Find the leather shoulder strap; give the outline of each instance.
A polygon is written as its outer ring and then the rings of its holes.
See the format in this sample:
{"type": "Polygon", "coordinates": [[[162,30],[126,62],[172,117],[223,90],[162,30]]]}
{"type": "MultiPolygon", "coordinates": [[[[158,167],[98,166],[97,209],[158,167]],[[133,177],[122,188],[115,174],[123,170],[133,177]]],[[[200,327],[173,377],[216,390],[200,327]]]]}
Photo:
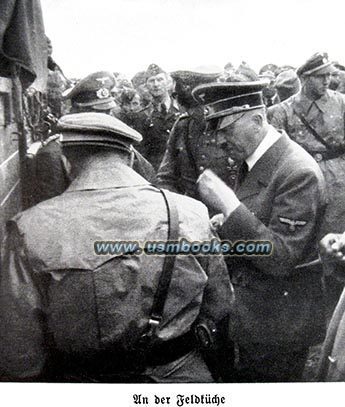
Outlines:
{"type": "Polygon", "coordinates": [[[307,129],[311,132],[314,137],[328,149],[333,150],[334,148],[322,138],[312,126],[306,119],[303,115],[303,114],[299,112],[293,106],[293,110],[296,115],[302,122],[307,129]]]}
{"type": "MultiPolygon", "coordinates": [[[[174,267],[176,255],[166,255],[164,260],[163,269],[159,279],[157,291],[156,291],[151,312],[150,325],[158,326],[161,321],[168,292],[174,267]]],[[[166,205],[168,217],[168,236],[167,241],[177,241],[179,237],[179,220],[177,207],[174,199],[171,193],[167,190],[159,189],[163,197],[166,205]]]]}

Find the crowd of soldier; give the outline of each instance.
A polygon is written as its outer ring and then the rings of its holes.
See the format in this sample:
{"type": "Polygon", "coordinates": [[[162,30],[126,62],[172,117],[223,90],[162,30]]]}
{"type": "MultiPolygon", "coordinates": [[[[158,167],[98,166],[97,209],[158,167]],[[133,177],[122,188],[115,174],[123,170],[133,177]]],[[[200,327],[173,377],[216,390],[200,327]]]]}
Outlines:
{"type": "MultiPolygon", "coordinates": [[[[135,76],[131,83],[117,74],[103,71],[94,73],[79,81],[72,87],[53,94],[55,115],[70,112],[59,120],[60,130],[56,135],[49,129],[37,156],[37,179],[39,195],[34,201],[39,202],[61,194],[67,201],[50,201],[35,212],[20,217],[11,225],[12,235],[6,244],[31,245],[20,241],[21,234],[30,236],[29,226],[37,216],[45,217],[59,207],[59,216],[64,216],[67,203],[81,204],[81,197],[72,198],[64,193],[71,183],[75,192],[79,176],[87,187],[91,181],[83,178],[87,164],[99,174],[103,174],[101,165],[92,156],[91,150],[81,148],[80,156],[85,168],[78,166],[78,144],[99,145],[110,144],[130,155],[130,162],[117,152],[117,159],[126,166],[133,167],[136,175],[122,168],[114,175],[116,183],[94,181],[97,189],[140,185],[139,193],[144,195],[151,188],[143,179],[162,188],[204,202],[211,217],[212,228],[223,238],[229,240],[263,240],[272,242],[275,252],[268,258],[227,258],[226,262],[231,284],[224,274],[224,263],[218,264],[219,276],[214,278],[215,265],[202,265],[211,279],[208,299],[216,303],[217,346],[203,355],[215,380],[243,382],[301,381],[310,346],[323,342],[327,318],[323,306],[325,276],[328,290],[328,319],[334,308],[343,288],[332,276],[329,265],[323,269],[317,253],[317,244],[321,237],[330,232],[342,233],[345,229],[344,199],[345,195],[345,122],[344,71],[343,66],[329,62],[327,53],[316,53],[297,69],[268,64],[257,73],[244,62],[237,68],[228,63],[222,72],[201,68],[167,73],[155,63],[135,76]],[[219,298],[216,302],[213,278],[218,281],[219,298]],[[220,312],[220,302],[225,300],[229,304],[220,312]],[[105,130],[117,140],[109,140],[103,134],[105,130]],[[61,102],[60,109],[56,108],[56,98],[61,102]],[[81,140],[78,131],[81,127],[84,131],[81,140]]],[[[169,366],[169,375],[161,368],[145,366],[145,376],[158,381],[202,381],[213,380],[198,358],[185,362],[186,369],[176,375],[170,373],[176,366],[169,366]]],[[[194,211],[205,211],[193,201],[181,200],[179,209],[186,224],[197,225],[194,211]],[[191,210],[191,219],[182,208],[183,204],[191,210]]],[[[37,366],[45,360],[41,349],[36,362],[32,364],[33,373],[18,366],[20,379],[41,378],[42,372],[37,366]]],[[[41,246],[44,262],[65,268],[75,261],[66,255],[69,249],[62,249],[62,260],[48,261],[41,246]]],[[[109,165],[114,165],[114,158],[95,148],[95,156],[109,165]]],[[[2,355],[7,361],[5,377],[16,378],[16,369],[11,370],[11,355],[2,355]]],[[[122,205],[125,216],[122,220],[130,230],[131,218],[129,209],[122,205]]],[[[147,219],[159,220],[162,210],[155,216],[144,203],[147,219]]],[[[183,340],[169,363],[181,359],[180,348],[186,346],[183,340]]],[[[10,303],[14,314],[16,306],[10,296],[5,296],[4,309],[10,303]]],[[[17,329],[3,317],[4,332],[17,329]]],[[[338,358],[329,369],[334,380],[343,378],[334,374],[335,364],[342,362],[338,358]]],[[[94,222],[96,214],[85,206],[84,212],[92,215],[90,222],[94,222]]],[[[17,262],[25,264],[24,254],[17,252],[17,262]]],[[[14,283],[9,279],[4,285],[10,293],[14,283]]],[[[9,339],[3,337],[4,350],[9,346],[9,339]]],[[[210,238],[210,230],[198,236],[210,238]]],[[[39,337],[38,328],[34,326],[35,339],[39,337]]],[[[121,225],[121,213],[117,213],[117,222],[121,225]]],[[[167,347],[159,348],[159,354],[165,353],[167,347]]],[[[15,249],[6,249],[16,258],[15,249]]],[[[73,247],[72,239],[64,243],[73,247]]],[[[44,232],[39,227],[36,236],[44,232]]],[[[80,229],[81,233],[86,235],[87,229],[80,229]]],[[[35,360],[34,349],[30,357],[35,360]]],[[[82,268],[79,262],[74,268],[82,268]]]]}

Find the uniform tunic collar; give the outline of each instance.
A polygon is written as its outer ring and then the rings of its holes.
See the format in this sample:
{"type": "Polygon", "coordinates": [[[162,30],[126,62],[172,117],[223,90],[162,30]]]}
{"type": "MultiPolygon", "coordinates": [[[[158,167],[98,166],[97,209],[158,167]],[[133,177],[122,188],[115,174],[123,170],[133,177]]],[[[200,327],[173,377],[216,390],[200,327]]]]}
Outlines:
{"type": "Polygon", "coordinates": [[[131,168],[126,165],[121,163],[116,163],[114,166],[114,162],[106,159],[101,162],[91,162],[85,170],[75,179],[71,183],[66,192],[86,190],[93,190],[129,187],[141,185],[149,185],[149,182],[131,168]]]}
{"type": "Polygon", "coordinates": [[[296,105],[303,111],[304,111],[307,115],[310,110],[312,106],[313,105],[314,105],[323,113],[327,112],[328,107],[327,105],[330,98],[329,91],[327,90],[325,94],[323,96],[316,100],[312,100],[307,97],[303,89],[296,95],[296,105]]]}

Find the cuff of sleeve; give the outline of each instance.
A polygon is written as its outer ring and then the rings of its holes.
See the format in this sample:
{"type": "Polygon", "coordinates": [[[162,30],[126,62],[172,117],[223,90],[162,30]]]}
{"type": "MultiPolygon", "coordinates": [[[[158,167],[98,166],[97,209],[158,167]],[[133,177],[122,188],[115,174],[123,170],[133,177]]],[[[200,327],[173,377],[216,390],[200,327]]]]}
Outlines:
{"type": "Polygon", "coordinates": [[[254,214],[244,205],[241,202],[228,216],[219,232],[219,233],[222,238],[235,240],[239,239],[241,240],[245,239],[250,240],[256,238],[258,233],[258,220],[254,214]]]}
{"type": "Polygon", "coordinates": [[[226,209],[225,207],[224,212],[225,222],[227,221],[227,220],[232,214],[241,204],[241,203],[236,196],[232,201],[228,203],[226,209]]]}

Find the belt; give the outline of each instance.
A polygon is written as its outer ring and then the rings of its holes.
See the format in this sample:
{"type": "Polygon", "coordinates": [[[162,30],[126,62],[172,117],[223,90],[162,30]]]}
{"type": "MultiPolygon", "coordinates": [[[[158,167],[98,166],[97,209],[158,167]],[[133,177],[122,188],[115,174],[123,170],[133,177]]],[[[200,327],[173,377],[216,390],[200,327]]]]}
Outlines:
{"type": "Polygon", "coordinates": [[[142,373],[147,366],[156,366],[168,364],[182,357],[196,348],[196,341],[193,331],[189,332],[179,337],[144,350],[135,350],[130,352],[122,351],[117,352],[113,350],[96,351],[91,357],[84,357],[57,351],[53,351],[53,358],[51,368],[55,377],[72,377],[79,378],[81,382],[86,378],[91,378],[102,381],[107,377],[119,378],[142,373]]]}
{"type": "Polygon", "coordinates": [[[196,348],[196,340],[193,332],[189,330],[189,332],[179,337],[155,346],[151,349],[149,349],[147,354],[145,358],[149,366],[155,366],[167,364],[176,360],[190,352],[196,348]]]}
{"type": "Polygon", "coordinates": [[[340,150],[334,151],[324,150],[326,151],[309,151],[309,152],[317,162],[319,162],[328,160],[336,158],[342,156],[345,152],[344,148],[340,150]]]}

